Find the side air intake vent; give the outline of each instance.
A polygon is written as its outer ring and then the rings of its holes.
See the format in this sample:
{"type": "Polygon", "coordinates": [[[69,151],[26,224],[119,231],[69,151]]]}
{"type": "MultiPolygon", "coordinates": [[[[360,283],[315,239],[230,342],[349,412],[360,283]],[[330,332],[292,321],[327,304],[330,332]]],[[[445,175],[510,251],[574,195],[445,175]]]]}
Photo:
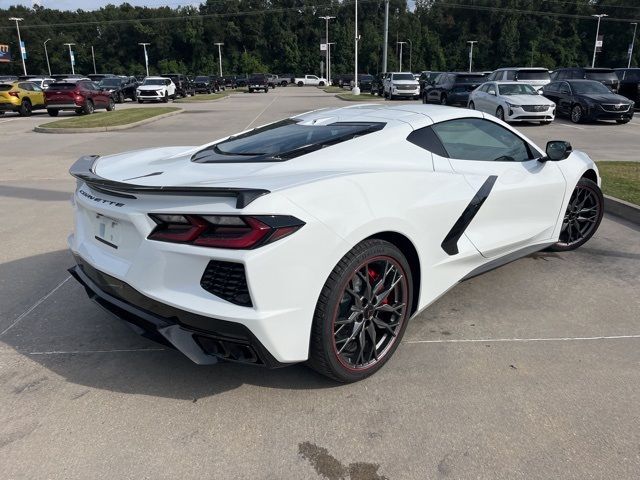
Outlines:
{"type": "Polygon", "coordinates": [[[248,307],[252,306],[251,298],[248,290],[245,272],[244,265],[239,263],[222,261],[210,261],[202,276],[200,284],[202,288],[216,296],[237,305],[248,307]]]}

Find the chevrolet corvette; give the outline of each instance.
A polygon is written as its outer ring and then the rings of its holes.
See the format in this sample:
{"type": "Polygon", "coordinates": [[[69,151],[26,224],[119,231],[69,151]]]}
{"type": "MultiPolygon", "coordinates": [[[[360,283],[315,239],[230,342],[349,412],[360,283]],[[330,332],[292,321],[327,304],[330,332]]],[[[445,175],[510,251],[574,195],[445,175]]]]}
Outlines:
{"type": "Polygon", "coordinates": [[[362,105],[313,111],[193,147],[162,147],[106,156],[91,155],[80,158],[69,171],[78,180],[74,198],[74,231],[68,242],[77,264],[70,271],[94,301],[132,326],[138,333],[174,348],[198,364],[213,364],[220,360],[274,367],[303,362],[338,382],[354,382],[379,371],[398,347],[409,321],[458,283],[539,250],[571,251],[591,239],[604,214],[598,169],[590,157],[563,141],[550,141],[544,150],[509,125],[488,114],[472,110],[426,105],[362,105]]]}

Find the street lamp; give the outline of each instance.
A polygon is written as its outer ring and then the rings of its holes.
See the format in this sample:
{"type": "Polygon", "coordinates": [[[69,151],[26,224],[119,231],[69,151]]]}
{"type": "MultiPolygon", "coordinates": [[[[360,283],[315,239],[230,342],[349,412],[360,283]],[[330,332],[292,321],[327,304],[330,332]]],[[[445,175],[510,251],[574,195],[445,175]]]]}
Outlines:
{"type": "Polygon", "coordinates": [[[327,66],[326,70],[327,76],[327,81],[329,84],[331,83],[330,66],[329,40],[328,32],[329,20],[337,18],[334,16],[322,16],[318,18],[325,20],[326,24],[325,44],[326,50],[326,62],[327,66]]]}
{"type": "Polygon", "coordinates": [[[138,45],[143,46],[145,60],[146,74],[147,78],[149,75],[148,56],[146,47],[150,45],[150,43],[146,43],[142,42],[140,43],[138,43],[138,45]]]}
{"type": "Polygon", "coordinates": [[[468,41],[466,42],[470,45],[469,60],[469,72],[473,71],[472,70],[473,60],[473,49],[475,44],[479,42],[477,41],[468,41]]]}
{"type": "Polygon", "coordinates": [[[65,43],[64,45],[68,46],[70,58],[71,67],[72,71],[72,75],[76,74],[75,73],[74,66],[75,62],[74,55],[71,48],[73,46],[77,44],[73,43],[65,43]]]}
{"type": "Polygon", "coordinates": [[[25,77],[27,74],[24,52],[20,32],[19,26],[19,22],[23,21],[23,18],[14,17],[10,17],[9,20],[11,21],[15,21],[19,43],[20,55],[22,60],[23,70],[25,77]]]}
{"type": "Polygon", "coordinates": [[[399,41],[395,42],[399,45],[400,45],[399,56],[399,71],[402,72],[402,64],[403,46],[405,44],[407,44],[407,42],[403,41],[399,41]]]}
{"type": "Polygon", "coordinates": [[[595,38],[593,55],[592,62],[592,69],[595,65],[596,54],[598,41],[600,23],[602,18],[609,16],[606,14],[593,14],[595,15],[590,15],[598,19],[596,35],[595,38]]]}
{"type": "Polygon", "coordinates": [[[218,46],[219,60],[219,69],[220,77],[222,77],[222,63],[221,50],[221,46],[225,44],[224,43],[220,43],[218,42],[213,44],[218,46]]]}
{"type": "Polygon", "coordinates": [[[631,63],[634,47],[638,23],[634,22],[635,23],[631,23],[631,25],[634,25],[634,32],[632,42],[629,51],[628,68],[632,67],[631,66],[631,63]]]}
{"type": "Polygon", "coordinates": [[[95,58],[95,54],[93,45],[91,45],[92,58],[93,64],[94,74],[97,74],[95,58]]]}
{"type": "Polygon", "coordinates": [[[357,0],[355,0],[355,17],[354,15],[355,23],[355,42],[354,65],[354,86],[351,92],[355,95],[360,95],[360,89],[358,85],[358,43],[359,39],[358,30],[358,5],[357,0]]]}
{"type": "Polygon", "coordinates": [[[45,55],[47,63],[48,68],[49,76],[51,76],[51,69],[48,55],[47,46],[46,44],[51,40],[49,37],[48,39],[44,41],[43,46],[44,44],[45,55]]]}

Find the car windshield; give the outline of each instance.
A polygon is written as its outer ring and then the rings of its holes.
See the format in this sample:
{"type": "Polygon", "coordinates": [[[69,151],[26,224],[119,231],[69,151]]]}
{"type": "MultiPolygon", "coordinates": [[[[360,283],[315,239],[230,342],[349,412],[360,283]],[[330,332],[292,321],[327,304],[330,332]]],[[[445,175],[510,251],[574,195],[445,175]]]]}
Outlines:
{"type": "Polygon", "coordinates": [[[498,85],[498,91],[500,95],[537,95],[537,93],[531,85],[525,84],[506,84],[502,85],[498,85]]]}
{"type": "Polygon", "coordinates": [[[122,82],[122,80],[117,78],[105,78],[100,82],[100,86],[109,87],[113,87],[120,86],[122,82]]]}
{"type": "Polygon", "coordinates": [[[385,123],[335,123],[327,125],[310,125],[299,123],[292,119],[288,119],[265,126],[240,135],[234,136],[217,144],[200,151],[192,157],[192,161],[201,163],[228,162],[252,162],[281,161],[314,151],[347,140],[376,131],[384,127],[385,123]]]}
{"type": "Polygon", "coordinates": [[[611,91],[605,86],[599,82],[593,81],[588,82],[571,82],[571,87],[574,93],[579,94],[611,94],[611,91]]]}
{"type": "Polygon", "coordinates": [[[467,75],[463,74],[461,75],[457,75],[456,82],[457,83],[481,83],[485,81],[485,76],[483,75],[467,75]]]}
{"type": "Polygon", "coordinates": [[[165,85],[165,80],[163,79],[145,79],[143,83],[143,85],[165,85]]]}
{"type": "Polygon", "coordinates": [[[548,71],[538,70],[520,70],[517,74],[518,80],[543,80],[550,81],[550,76],[548,71]]]}
{"type": "Polygon", "coordinates": [[[586,71],[586,78],[591,80],[606,81],[616,81],[618,80],[617,76],[614,72],[610,71],[586,71]]]}
{"type": "Polygon", "coordinates": [[[397,74],[393,74],[392,79],[393,80],[407,80],[411,81],[415,80],[413,76],[413,74],[407,73],[401,73],[397,74]]]}
{"type": "Polygon", "coordinates": [[[197,76],[194,81],[199,82],[204,82],[209,81],[209,77],[205,76],[197,76]]]}

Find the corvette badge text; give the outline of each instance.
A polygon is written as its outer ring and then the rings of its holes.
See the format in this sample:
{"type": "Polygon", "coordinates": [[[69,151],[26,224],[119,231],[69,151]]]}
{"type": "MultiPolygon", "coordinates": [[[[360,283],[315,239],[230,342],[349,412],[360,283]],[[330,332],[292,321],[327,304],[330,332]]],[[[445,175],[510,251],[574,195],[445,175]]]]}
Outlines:
{"type": "Polygon", "coordinates": [[[96,197],[88,193],[81,189],[80,188],[79,193],[89,199],[99,203],[107,204],[111,206],[121,207],[125,205],[124,203],[110,201],[110,200],[105,199],[98,197],[96,197]]]}

